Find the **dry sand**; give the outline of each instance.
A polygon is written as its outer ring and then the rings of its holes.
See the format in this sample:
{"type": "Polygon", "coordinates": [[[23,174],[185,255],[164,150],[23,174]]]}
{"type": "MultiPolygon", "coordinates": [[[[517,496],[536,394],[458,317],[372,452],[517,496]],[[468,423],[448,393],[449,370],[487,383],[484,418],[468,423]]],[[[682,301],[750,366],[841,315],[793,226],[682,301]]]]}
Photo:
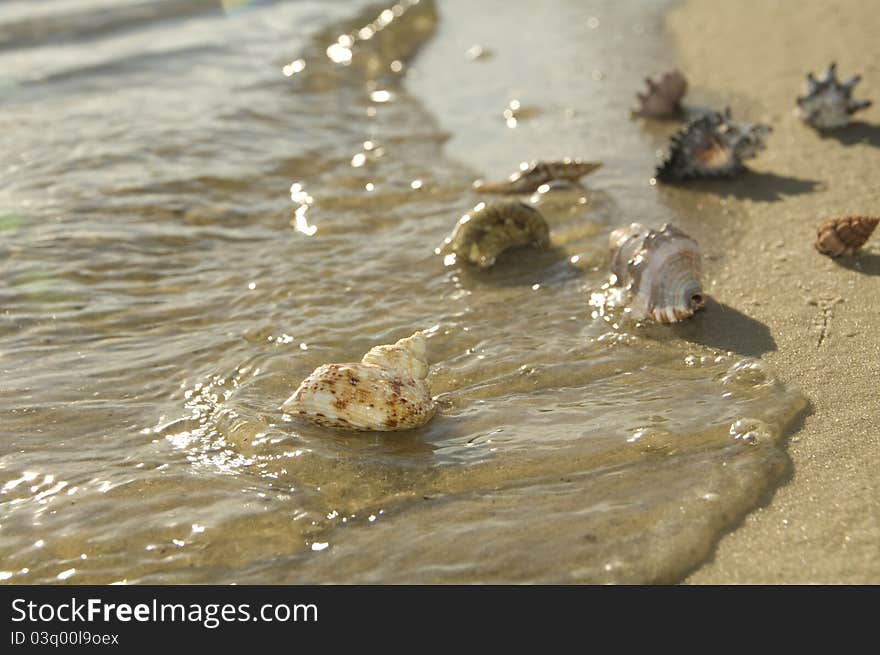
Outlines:
{"type": "Polygon", "coordinates": [[[801,387],[813,408],[787,448],[794,464],[791,479],[719,544],[713,558],[688,578],[690,583],[880,583],[880,299],[880,233],[875,235],[858,258],[839,262],[818,254],[813,248],[816,226],[825,216],[880,213],[880,9],[873,0],[791,0],[770,3],[759,0],[687,0],[670,11],[667,24],[678,47],[677,58],[695,90],[729,102],[736,118],[738,101],[748,106],[745,118],[769,123],[774,127],[767,150],[751,163],[748,192],[729,198],[741,219],[741,239],[725,258],[718,279],[716,298],[768,326],[777,348],[763,356],[787,383],[801,387]],[[837,61],[839,77],[863,74],[854,96],[874,99],[876,105],[857,115],[854,125],[822,137],[791,114],[806,71],[821,73],[830,61],[837,61]]]}

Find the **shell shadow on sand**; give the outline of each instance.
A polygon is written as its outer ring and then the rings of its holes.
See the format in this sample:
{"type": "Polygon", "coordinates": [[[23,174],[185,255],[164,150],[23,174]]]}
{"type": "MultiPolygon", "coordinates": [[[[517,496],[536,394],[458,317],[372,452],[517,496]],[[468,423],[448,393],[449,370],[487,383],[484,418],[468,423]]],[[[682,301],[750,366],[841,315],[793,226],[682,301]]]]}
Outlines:
{"type": "Polygon", "coordinates": [[[817,180],[805,179],[765,172],[747,171],[735,179],[714,180],[710,179],[691,180],[685,183],[668,183],[668,185],[700,192],[707,192],[722,196],[732,196],[738,199],[745,199],[762,202],[774,202],[782,200],[786,197],[816,191],[822,183],[817,180]]]}
{"type": "Polygon", "coordinates": [[[865,275],[876,276],[880,276],[880,254],[872,252],[862,252],[853,257],[840,257],[833,260],[836,264],[842,267],[865,275]]]}
{"type": "Polygon", "coordinates": [[[719,302],[709,297],[704,308],[687,321],[674,324],[670,327],[678,337],[706,346],[726,351],[730,351],[749,357],[757,357],[777,349],[777,345],[766,325],[744,314],[731,306],[719,302]]]}
{"type": "Polygon", "coordinates": [[[819,133],[823,139],[834,139],[846,146],[864,144],[876,147],[880,147],[880,125],[868,123],[861,121],[853,121],[847,126],[841,129],[822,132],[819,133]]]}

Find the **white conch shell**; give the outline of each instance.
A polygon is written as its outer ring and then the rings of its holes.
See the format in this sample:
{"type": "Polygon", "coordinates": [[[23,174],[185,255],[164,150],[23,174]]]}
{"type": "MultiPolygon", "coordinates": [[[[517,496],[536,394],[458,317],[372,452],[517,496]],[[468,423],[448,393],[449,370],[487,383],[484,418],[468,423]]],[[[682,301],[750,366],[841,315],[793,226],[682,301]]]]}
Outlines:
{"type": "Polygon", "coordinates": [[[285,412],[304,418],[321,426],[354,430],[368,430],[385,431],[410,429],[425,424],[437,410],[427,380],[428,369],[425,335],[420,331],[393,344],[373,347],[358,363],[327,364],[319,367],[303,381],[281,407],[285,412]]]}
{"type": "Polygon", "coordinates": [[[647,228],[640,224],[634,223],[612,231],[609,241],[612,252],[612,271],[617,279],[617,284],[626,287],[632,294],[630,309],[636,319],[650,318],[663,323],[677,322],[689,317],[706,302],[701,283],[701,253],[697,242],[672,226],[664,225],[659,231],[647,228]]]}

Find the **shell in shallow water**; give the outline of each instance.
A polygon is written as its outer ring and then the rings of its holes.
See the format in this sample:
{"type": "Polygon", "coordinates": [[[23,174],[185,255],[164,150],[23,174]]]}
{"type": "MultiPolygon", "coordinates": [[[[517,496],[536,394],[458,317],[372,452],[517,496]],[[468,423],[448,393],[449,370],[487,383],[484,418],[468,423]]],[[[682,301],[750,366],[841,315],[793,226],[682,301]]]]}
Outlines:
{"type": "Polygon", "coordinates": [[[502,252],[511,247],[529,245],[548,247],[550,243],[548,225],[540,212],[528,204],[515,200],[500,200],[488,204],[481,202],[459,220],[452,233],[436,251],[438,254],[451,253],[454,257],[453,261],[460,259],[483,268],[491,267],[502,252]]]}
{"type": "Polygon", "coordinates": [[[712,112],[695,120],[673,136],[668,155],[656,170],[656,180],[663,182],[672,182],[704,177],[729,177],[745,170],[743,161],[754,156],[765,147],[765,139],[772,130],[769,126],[739,123],[732,120],[729,108],[724,113],[712,112]]]}
{"type": "Polygon", "coordinates": [[[602,166],[602,162],[589,162],[578,159],[565,159],[558,161],[526,163],[521,164],[520,170],[514,173],[505,181],[493,183],[476,182],[473,189],[480,193],[504,193],[508,194],[525,193],[530,193],[538,189],[541,185],[560,180],[576,182],[582,177],[596,170],[602,166]]]}
{"type": "Polygon", "coordinates": [[[848,125],[851,114],[871,106],[871,100],[856,100],[851,97],[852,91],[861,78],[858,74],[842,83],[836,79],[836,64],[832,63],[821,79],[816,79],[811,72],[806,76],[805,95],[799,96],[796,100],[798,106],[797,113],[803,121],[820,130],[839,128],[848,125]]]}
{"type": "Polygon", "coordinates": [[[681,110],[680,102],[687,90],[687,81],[679,70],[671,70],[650,78],[644,78],[648,89],[643,93],[637,93],[638,106],[632,110],[632,116],[649,117],[669,117],[678,114],[681,110]]]}
{"type": "Polygon", "coordinates": [[[294,393],[282,406],[283,411],[306,419],[321,426],[342,429],[388,431],[414,428],[425,424],[437,410],[426,379],[428,371],[425,337],[421,331],[394,344],[374,347],[357,363],[326,364],[319,367],[301,383],[294,393]]]}
{"type": "Polygon", "coordinates": [[[616,283],[627,288],[631,294],[630,308],[634,318],[639,319],[650,317],[659,322],[668,323],[678,322],[689,317],[706,302],[701,283],[701,253],[697,242],[673,226],[665,225],[658,231],[635,223],[612,231],[609,241],[612,253],[612,271],[617,279],[616,283]]]}
{"type": "Polygon", "coordinates": [[[818,228],[815,246],[819,252],[833,257],[855,254],[868,239],[880,222],[880,217],[860,216],[846,216],[828,219],[822,222],[818,228]]]}

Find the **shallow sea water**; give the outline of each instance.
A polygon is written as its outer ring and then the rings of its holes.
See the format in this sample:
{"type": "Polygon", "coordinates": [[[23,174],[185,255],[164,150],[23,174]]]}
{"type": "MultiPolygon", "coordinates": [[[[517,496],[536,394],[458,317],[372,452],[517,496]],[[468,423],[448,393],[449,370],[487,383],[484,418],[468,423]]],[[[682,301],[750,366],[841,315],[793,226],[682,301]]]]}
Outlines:
{"type": "Polygon", "coordinates": [[[705,244],[707,292],[737,221],[712,194],[660,190],[648,184],[656,151],[677,124],[639,125],[625,115],[640,78],[663,58],[662,3],[618,2],[485,3],[479,15],[462,0],[384,5],[366,2],[92,2],[78,4],[10,2],[0,7],[0,118],[7,154],[0,197],[0,555],[2,580],[21,583],[580,582],[673,582],[704,560],[717,537],[763,500],[786,474],[785,432],[805,406],[802,395],[779,384],[757,356],[773,346],[769,334],[734,352],[717,335],[722,324],[762,330],[732,308],[714,303],[684,326],[634,324],[607,291],[608,232],[634,220],[656,225],[671,220],[705,244]],[[357,360],[369,347],[405,336],[429,328],[430,381],[441,410],[425,427],[407,432],[351,434],[301,424],[278,409],[298,383],[320,363],[357,360]],[[448,265],[433,252],[460,216],[480,200],[470,187],[477,177],[505,177],[521,159],[575,155],[606,162],[581,188],[535,196],[551,227],[553,248],[511,252],[486,273],[448,265]],[[512,127],[503,114],[512,99],[526,108],[512,127]],[[464,51],[478,42],[489,56],[471,60],[464,51]],[[517,30],[531,11],[532,30],[517,30]]]}

